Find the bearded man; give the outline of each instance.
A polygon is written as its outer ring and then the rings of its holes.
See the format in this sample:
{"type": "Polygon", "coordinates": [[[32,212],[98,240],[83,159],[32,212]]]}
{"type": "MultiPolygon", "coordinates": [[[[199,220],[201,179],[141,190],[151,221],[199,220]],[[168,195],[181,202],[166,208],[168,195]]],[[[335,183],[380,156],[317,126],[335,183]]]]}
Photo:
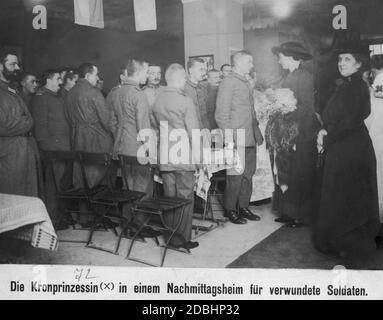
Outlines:
{"type": "Polygon", "coordinates": [[[19,94],[14,90],[9,87],[10,83],[16,81],[18,74],[20,70],[18,57],[10,51],[4,50],[0,50],[0,193],[4,193],[38,197],[40,193],[39,187],[38,160],[39,162],[36,143],[31,133],[33,125],[33,119],[25,103],[19,94]]]}

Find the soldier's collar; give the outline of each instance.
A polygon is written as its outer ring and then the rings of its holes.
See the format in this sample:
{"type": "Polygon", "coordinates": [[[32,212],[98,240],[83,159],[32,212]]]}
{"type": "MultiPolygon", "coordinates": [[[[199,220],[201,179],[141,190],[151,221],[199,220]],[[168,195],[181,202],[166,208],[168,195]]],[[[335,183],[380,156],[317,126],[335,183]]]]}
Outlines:
{"type": "Polygon", "coordinates": [[[141,89],[139,83],[131,79],[127,79],[125,83],[123,84],[124,86],[127,85],[133,86],[139,89],[141,89]]]}
{"type": "Polygon", "coordinates": [[[191,86],[195,88],[200,84],[198,82],[197,84],[191,81],[189,77],[188,76],[186,82],[191,86]]]}
{"type": "Polygon", "coordinates": [[[163,87],[163,90],[167,92],[176,92],[181,94],[184,95],[184,90],[178,88],[166,86],[167,87],[163,87]]]}
{"type": "Polygon", "coordinates": [[[240,81],[248,82],[248,81],[245,76],[243,76],[235,72],[232,72],[231,75],[232,76],[236,78],[242,80],[240,81]]]}
{"type": "Polygon", "coordinates": [[[82,83],[89,87],[94,88],[94,87],[89,81],[84,78],[79,78],[81,79],[78,79],[77,83],[81,83],[80,84],[82,83]]]}
{"type": "Polygon", "coordinates": [[[41,88],[42,91],[50,94],[56,96],[58,95],[58,92],[56,93],[48,89],[44,86],[44,87],[41,88]]]}

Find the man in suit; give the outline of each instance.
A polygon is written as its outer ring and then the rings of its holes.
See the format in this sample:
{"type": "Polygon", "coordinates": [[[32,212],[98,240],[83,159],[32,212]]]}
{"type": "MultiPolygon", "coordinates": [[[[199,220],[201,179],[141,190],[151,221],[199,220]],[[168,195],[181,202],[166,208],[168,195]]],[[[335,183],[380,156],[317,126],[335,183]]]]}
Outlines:
{"type": "Polygon", "coordinates": [[[239,51],[232,56],[233,72],[226,77],[222,82],[219,87],[216,107],[215,118],[219,128],[223,130],[227,129],[231,129],[231,134],[233,139],[228,139],[225,143],[228,148],[236,148],[240,157],[240,160],[244,170],[240,174],[235,170],[227,170],[225,197],[224,205],[225,209],[225,216],[229,218],[232,223],[239,224],[244,224],[249,220],[260,221],[260,217],[250,211],[249,204],[252,192],[252,178],[256,169],[256,155],[257,145],[263,144],[263,138],[258,123],[254,109],[253,90],[252,86],[246,78],[253,67],[253,57],[248,51],[239,51]],[[241,132],[238,129],[244,130],[245,136],[245,141],[241,141],[237,135],[241,132]]]}

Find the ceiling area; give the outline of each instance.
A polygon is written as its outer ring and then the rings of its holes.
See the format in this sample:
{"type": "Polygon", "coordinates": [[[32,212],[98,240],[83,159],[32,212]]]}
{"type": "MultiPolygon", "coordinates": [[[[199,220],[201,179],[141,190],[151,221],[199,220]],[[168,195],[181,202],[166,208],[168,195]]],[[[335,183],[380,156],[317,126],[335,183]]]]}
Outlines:
{"type": "MultiPolygon", "coordinates": [[[[383,14],[383,0],[244,0],[244,29],[249,30],[270,27],[280,24],[298,25],[312,32],[329,32],[332,27],[333,9],[335,5],[342,4],[346,6],[349,13],[348,20],[351,25],[358,29],[371,31],[372,27],[381,25],[380,21],[383,14]]],[[[0,0],[0,17],[20,15],[31,9],[33,5],[41,3],[47,7],[48,17],[70,21],[74,20],[73,0],[0,0]]],[[[129,32],[135,32],[133,0],[103,0],[105,28],[129,32]]],[[[184,30],[179,26],[183,24],[182,0],[157,0],[156,3],[158,31],[169,35],[180,36],[184,30]]]]}
{"type": "Polygon", "coordinates": [[[373,6],[381,4],[381,0],[318,0],[244,0],[245,13],[250,10],[249,15],[252,10],[256,10],[263,15],[273,15],[273,9],[279,7],[292,7],[293,15],[300,16],[308,15],[310,16],[315,15],[321,17],[325,16],[332,12],[332,8],[336,5],[343,5],[352,10],[356,8],[362,9],[373,8],[373,6]]]}
{"type": "Polygon", "coordinates": [[[286,23],[292,25],[299,25],[311,31],[323,32],[327,32],[332,28],[333,9],[337,5],[344,5],[347,10],[347,15],[348,25],[356,29],[371,31],[371,27],[377,27],[382,24],[379,23],[383,14],[383,0],[244,0],[244,28],[248,30],[255,29],[276,23],[286,23]]]}
{"type": "MultiPolygon", "coordinates": [[[[68,21],[74,21],[74,0],[0,0],[0,18],[3,16],[18,16],[23,15],[27,12],[31,12],[33,6],[37,4],[42,4],[47,8],[48,18],[62,19],[68,21]]],[[[103,0],[105,29],[111,29],[130,32],[135,32],[135,26],[133,0],[103,0]]],[[[157,0],[157,24],[158,30],[165,33],[177,35],[184,32],[179,27],[183,20],[182,9],[182,2],[179,0],[157,0]]]]}

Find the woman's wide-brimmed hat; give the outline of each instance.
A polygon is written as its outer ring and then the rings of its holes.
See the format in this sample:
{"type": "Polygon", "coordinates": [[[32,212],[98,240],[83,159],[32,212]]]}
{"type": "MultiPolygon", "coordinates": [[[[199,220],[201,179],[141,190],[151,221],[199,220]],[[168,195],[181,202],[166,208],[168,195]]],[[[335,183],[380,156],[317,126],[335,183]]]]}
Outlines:
{"type": "Polygon", "coordinates": [[[360,54],[368,56],[370,55],[370,50],[368,45],[362,43],[361,41],[357,40],[347,40],[349,41],[344,41],[340,43],[336,46],[334,47],[333,52],[338,55],[343,53],[356,54],[360,54]]]}
{"type": "Polygon", "coordinates": [[[271,49],[274,54],[277,55],[281,53],[286,56],[291,56],[297,59],[304,60],[311,60],[313,57],[307,49],[299,42],[294,41],[290,41],[288,42],[283,43],[279,46],[276,46],[271,49]]]}

